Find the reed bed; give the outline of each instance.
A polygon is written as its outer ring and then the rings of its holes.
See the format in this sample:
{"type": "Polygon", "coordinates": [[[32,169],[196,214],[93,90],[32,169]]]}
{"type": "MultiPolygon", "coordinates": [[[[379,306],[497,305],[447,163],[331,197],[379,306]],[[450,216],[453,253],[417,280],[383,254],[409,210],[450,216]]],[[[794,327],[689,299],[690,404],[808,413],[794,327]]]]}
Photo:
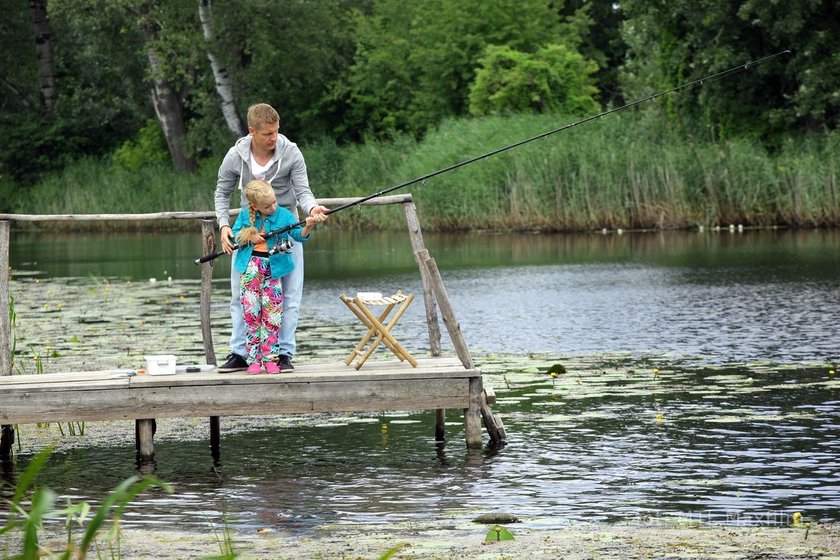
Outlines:
{"type": "MultiPolygon", "coordinates": [[[[713,142],[671,133],[647,115],[629,112],[615,114],[512,149],[404,189],[414,195],[426,228],[438,230],[507,230],[570,231],[610,229],[673,229],[735,225],[813,227],[840,226],[837,161],[840,132],[800,134],[771,152],[759,142],[744,138],[713,142]]],[[[419,141],[398,135],[391,141],[339,147],[327,140],[301,146],[306,156],[312,188],[318,197],[365,196],[577,120],[563,115],[515,115],[447,120],[419,141]]],[[[27,189],[21,189],[12,203],[12,211],[28,213],[117,213],[183,210],[211,210],[218,160],[205,160],[194,175],[178,174],[160,164],[129,170],[107,161],[83,160],[27,189]]],[[[333,220],[353,227],[402,228],[404,221],[398,209],[386,208],[336,214],[333,220]]]]}

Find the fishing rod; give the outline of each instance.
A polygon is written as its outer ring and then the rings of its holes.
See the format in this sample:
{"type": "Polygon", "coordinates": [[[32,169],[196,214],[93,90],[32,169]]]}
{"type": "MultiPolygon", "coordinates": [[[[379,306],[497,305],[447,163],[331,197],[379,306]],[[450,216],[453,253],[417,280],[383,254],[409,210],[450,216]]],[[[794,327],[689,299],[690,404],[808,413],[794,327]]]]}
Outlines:
{"type": "MultiPolygon", "coordinates": [[[[753,67],[786,54],[792,54],[790,50],[785,50],[741,64],[711,75],[703,77],[665,91],[659,92],[616,108],[611,109],[562,126],[468,159],[412,179],[342,205],[328,210],[327,215],[361,204],[370,200],[417,183],[424,183],[429,179],[521,146],[550,136],[611,114],[628,109],[663,96],[696,86],[721,79],[735,73],[748,70],[753,67]]],[[[285,233],[297,227],[301,227],[307,223],[303,220],[293,224],[262,234],[265,239],[285,233]]],[[[207,262],[225,254],[224,250],[203,256],[195,261],[196,264],[207,262]]],[[[234,245],[234,249],[242,248],[243,244],[234,245]]]]}

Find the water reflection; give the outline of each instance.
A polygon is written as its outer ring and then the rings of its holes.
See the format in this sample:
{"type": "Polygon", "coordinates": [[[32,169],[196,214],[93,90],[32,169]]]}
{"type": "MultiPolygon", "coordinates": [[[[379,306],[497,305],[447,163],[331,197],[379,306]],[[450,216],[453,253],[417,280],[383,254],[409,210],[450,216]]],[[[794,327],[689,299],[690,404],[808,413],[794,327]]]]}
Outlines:
{"type": "MultiPolygon", "coordinates": [[[[559,264],[633,264],[650,267],[679,269],[688,274],[695,270],[711,269],[720,273],[719,282],[726,283],[734,276],[753,281],[800,281],[803,277],[831,281],[840,271],[840,230],[767,230],[738,233],[720,232],[671,232],[615,234],[538,235],[528,234],[424,234],[425,243],[441,269],[456,269],[559,264]]],[[[139,233],[30,233],[14,231],[11,238],[12,266],[17,272],[52,277],[115,277],[144,281],[149,278],[200,279],[200,269],[193,262],[201,253],[201,234],[155,232],[139,233]]],[[[376,279],[383,275],[414,274],[416,268],[407,234],[403,232],[371,232],[349,231],[324,227],[307,246],[307,278],[321,280],[349,278],[376,279]]],[[[222,279],[228,275],[229,257],[214,260],[214,277],[222,279]]]]}

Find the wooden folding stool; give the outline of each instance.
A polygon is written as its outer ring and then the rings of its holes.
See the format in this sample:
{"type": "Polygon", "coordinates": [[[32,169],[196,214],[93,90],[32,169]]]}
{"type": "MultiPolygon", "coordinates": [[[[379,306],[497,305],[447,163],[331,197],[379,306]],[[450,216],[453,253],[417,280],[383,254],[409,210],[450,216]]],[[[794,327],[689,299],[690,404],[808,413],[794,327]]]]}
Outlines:
{"type": "Polygon", "coordinates": [[[354,366],[358,371],[380,344],[384,344],[401,361],[408,361],[413,367],[417,367],[417,362],[409,353],[394,337],[390,331],[402,316],[415,297],[411,294],[405,294],[398,290],[394,295],[383,297],[381,293],[360,292],[353,298],[343,294],[339,297],[356,316],[369,330],[345,360],[345,365],[350,365],[353,360],[359,358],[354,366]],[[370,310],[369,306],[384,306],[384,310],[377,316],[370,310]],[[385,325],[384,323],[395,308],[395,313],[385,325]],[[369,347],[363,352],[364,347],[370,342],[369,347]]]}

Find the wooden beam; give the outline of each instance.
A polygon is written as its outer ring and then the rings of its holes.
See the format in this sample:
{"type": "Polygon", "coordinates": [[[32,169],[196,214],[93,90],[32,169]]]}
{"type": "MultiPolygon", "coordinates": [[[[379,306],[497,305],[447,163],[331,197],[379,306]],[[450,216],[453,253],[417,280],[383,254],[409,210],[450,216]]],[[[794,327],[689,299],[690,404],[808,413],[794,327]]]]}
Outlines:
{"type": "MultiPolygon", "coordinates": [[[[213,343],[211,325],[211,302],[213,267],[213,261],[202,263],[201,274],[200,317],[202,337],[206,363],[215,365],[217,363],[213,343]]],[[[214,254],[216,249],[213,220],[207,219],[202,220],[203,255],[214,254]]]]}
{"type": "Polygon", "coordinates": [[[484,385],[484,392],[487,404],[491,405],[496,403],[496,395],[494,389],[488,385],[484,385]]]}
{"type": "MultiPolygon", "coordinates": [[[[12,338],[10,313],[11,309],[9,283],[10,267],[9,262],[10,248],[10,222],[3,219],[0,223],[0,376],[10,376],[12,372],[12,338]]],[[[10,425],[0,425],[0,460],[6,460],[11,458],[15,437],[14,427],[10,425]]]]}
{"type": "Polygon", "coordinates": [[[414,255],[420,272],[426,315],[426,321],[429,334],[430,352],[432,356],[441,356],[441,333],[437,315],[437,308],[429,272],[424,264],[422,255],[427,254],[422,235],[419,219],[413,202],[403,203],[403,207],[414,255]]]}
{"type": "Polygon", "coordinates": [[[436,409],[435,441],[445,441],[445,409],[436,409]]]}
{"type": "Polygon", "coordinates": [[[428,379],[417,382],[382,382],[288,383],[281,382],[217,386],[147,387],[89,390],[62,390],[46,392],[21,392],[13,405],[4,407],[0,414],[3,424],[69,421],[89,421],[146,418],[231,416],[294,413],[340,412],[395,410],[429,410],[439,408],[464,408],[468,406],[468,379],[428,379]]]}
{"type": "Polygon", "coordinates": [[[154,461],[154,431],[155,433],[154,419],[136,419],[136,444],[139,463],[150,463],[154,461]]]}
{"type": "Polygon", "coordinates": [[[211,457],[212,457],[214,466],[218,466],[220,463],[220,416],[212,416],[210,419],[210,439],[211,457]]]}
{"type": "MultiPolygon", "coordinates": [[[[4,220],[26,222],[78,222],[101,221],[141,221],[183,219],[215,219],[215,212],[209,211],[183,211],[181,212],[165,212],[129,214],[18,214],[0,213],[0,221],[4,220]]],[[[359,205],[376,206],[405,203],[412,200],[411,194],[402,194],[374,198],[361,203],[359,205]]],[[[316,200],[319,204],[329,207],[337,207],[357,201],[364,197],[353,197],[349,198],[326,198],[316,200]]],[[[229,211],[231,216],[235,216],[239,214],[240,208],[233,208],[229,211]]]]}
{"type": "Polygon", "coordinates": [[[94,421],[176,417],[199,417],[352,411],[460,409],[470,407],[469,380],[480,377],[478,370],[464,370],[454,358],[425,358],[418,361],[417,369],[397,361],[369,361],[366,368],[359,372],[342,364],[302,365],[295,373],[276,376],[250,376],[243,373],[220,375],[210,372],[163,375],[113,376],[108,373],[19,375],[0,379],[0,423],[5,424],[65,421],[94,421]]]}
{"type": "Polygon", "coordinates": [[[499,445],[506,440],[506,431],[499,415],[493,413],[488,403],[486,393],[483,392],[481,396],[480,410],[482,419],[491,441],[495,445],[499,445]]]}
{"type": "Polygon", "coordinates": [[[481,434],[481,413],[482,379],[479,377],[470,379],[469,384],[469,406],[464,409],[464,424],[466,444],[467,448],[472,449],[481,448],[483,444],[481,434]]]}
{"type": "Polygon", "coordinates": [[[464,367],[468,369],[474,369],[474,364],[471,355],[461,332],[460,327],[455,315],[454,309],[451,304],[438,268],[433,258],[425,250],[421,252],[421,259],[428,271],[431,283],[446,327],[456,352],[464,367]]]}
{"type": "Polygon", "coordinates": [[[10,221],[0,221],[0,376],[12,375],[12,337],[10,312],[11,308],[9,283],[10,269],[10,221]]]}

